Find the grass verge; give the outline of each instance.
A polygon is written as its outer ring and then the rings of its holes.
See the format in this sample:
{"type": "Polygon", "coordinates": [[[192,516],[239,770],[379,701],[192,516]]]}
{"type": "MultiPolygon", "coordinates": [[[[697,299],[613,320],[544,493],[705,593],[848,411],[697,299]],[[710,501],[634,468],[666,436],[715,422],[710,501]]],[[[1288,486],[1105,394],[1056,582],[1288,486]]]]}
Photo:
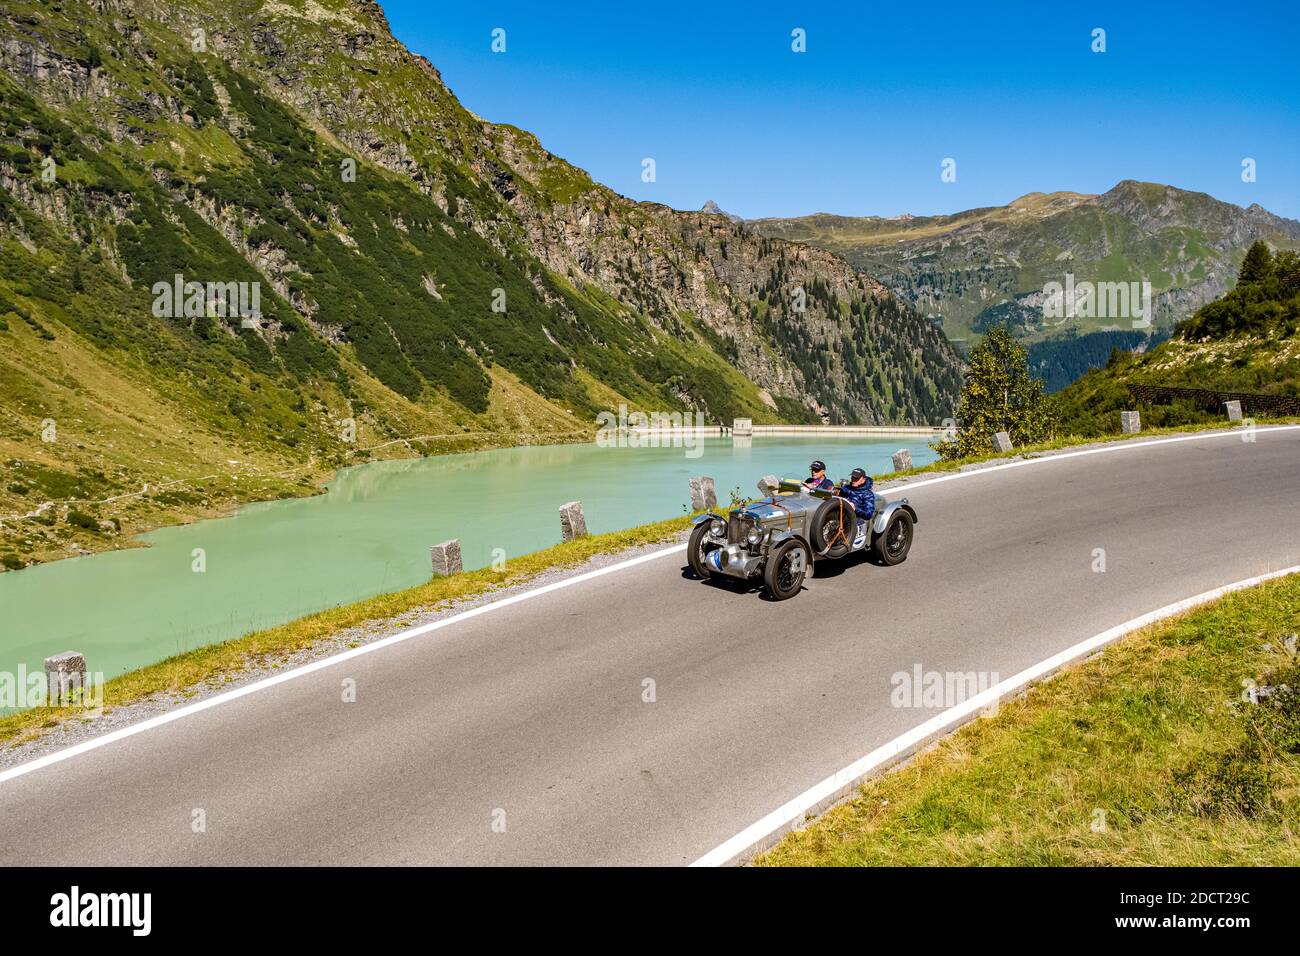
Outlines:
{"type": "MultiPolygon", "coordinates": [[[[427,608],[444,606],[525,582],[548,570],[578,565],[595,556],[668,540],[689,526],[690,516],[683,516],[635,528],[582,538],[510,560],[500,571],[487,568],[446,578],[437,577],[422,585],[322,611],[297,620],[222,643],[201,647],[109,680],[104,687],[104,712],[162,693],[197,693],[196,686],[212,680],[229,680],[253,666],[282,659],[349,628],[370,622],[387,620],[427,608]]],[[[86,719],[75,710],[46,707],[27,710],[0,718],[0,745],[21,743],[68,720],[86,719]]]]}
{"type": "Polygon", "coordinates": [[[760,865],[1300,865],[1300,660],[1293,635],[1300,620],[1300,576],[1291,576],[1227,596],[1211,605],[1136,632],[1089,661],[1074,666],[1001,707],[997,715],[967,725],[900,769],[868,782],[854,799],[833,809],[803,831],[792,833],[757,861],[760,865]]]}

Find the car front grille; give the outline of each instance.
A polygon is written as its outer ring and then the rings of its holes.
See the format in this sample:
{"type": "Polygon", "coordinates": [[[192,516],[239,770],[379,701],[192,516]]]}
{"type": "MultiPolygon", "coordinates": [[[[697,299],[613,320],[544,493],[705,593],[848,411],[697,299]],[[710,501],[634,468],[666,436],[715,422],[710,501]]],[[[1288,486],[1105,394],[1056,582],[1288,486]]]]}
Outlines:
{"type": "Polygon", "coordinates": [[[727,528],[727,542],[730,544],[744,544],[746,541],[746,537],[752,525],[751,521],[745,517],[733,516],[728,519],[727,528]]]}

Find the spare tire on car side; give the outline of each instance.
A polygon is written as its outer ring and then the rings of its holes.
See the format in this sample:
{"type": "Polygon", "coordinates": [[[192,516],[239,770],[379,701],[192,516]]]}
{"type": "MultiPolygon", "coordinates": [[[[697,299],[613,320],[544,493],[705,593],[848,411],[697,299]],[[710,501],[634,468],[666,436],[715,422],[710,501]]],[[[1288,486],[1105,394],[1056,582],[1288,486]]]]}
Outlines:
{"type": "Polygon", "coordinates": [[[816,510],[808,530],[810,540],[817,558],[842,558],[850,552],[857,528],[857,518],[853,506],[840,496],[827,500],[816,510]]]}

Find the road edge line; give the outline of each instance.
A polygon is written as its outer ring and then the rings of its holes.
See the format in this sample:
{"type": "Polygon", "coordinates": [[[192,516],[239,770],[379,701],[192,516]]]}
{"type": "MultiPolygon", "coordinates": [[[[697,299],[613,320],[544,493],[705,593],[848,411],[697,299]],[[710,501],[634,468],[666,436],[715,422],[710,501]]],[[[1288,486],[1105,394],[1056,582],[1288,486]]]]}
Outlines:
{"type": "Polygon", "coordinates": [[[1078,643],[1030,667],[934,717],[877,748],[824,779],[689,864],[695,868],[743,864],[775,844],[810,816],[820,815],[856,791],[864,781],[913,754],[936,739],[948,735],[1000,701],[1141,628],[1182,613],[1222,597],[1288,575],[1300,573],[1300,564],[1227,584],[1141,615],[1078,643]]]}
{"type": "MultiPolygon", "coordinates": [[[[885,491],[900,494],[910,489],[941,483],[957,479],[998,472],[1025,466],[1080,457],[1183,442],[1235,436],[1239,438],[1247,433],[1240,428],[1180,435],[1157,439],[1134,441],[1113,441],[1097,447],[1068,451],[1038,453],[1041,457],[1027,457],[984,467],[971,467],[970,470],[953,472],[915,481],[892,479],[882,483],[885,491]]],[[[1300,425],[1254,426],[1253,434],[1300,429],[1300,425]]]]}

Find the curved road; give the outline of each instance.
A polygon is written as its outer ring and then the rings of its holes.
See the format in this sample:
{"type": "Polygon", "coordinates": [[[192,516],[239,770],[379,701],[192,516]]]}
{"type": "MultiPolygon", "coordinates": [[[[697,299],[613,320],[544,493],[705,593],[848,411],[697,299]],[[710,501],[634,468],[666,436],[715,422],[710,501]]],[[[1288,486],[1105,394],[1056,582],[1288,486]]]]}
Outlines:
{"type": "Polygon", "coordinates": [[[1250,444],[1237,433],[984,471],[906,491],[922,517],[910,559],[894,570],[851,561],[826,570],[784,604],[687,578],[680,552],[566,587],[328,667],[0,783],[0,864],[687,864],[822,779],[938,712],[890,706],[890,676],[899,671],[988,672],[1007,677],[1107,628],[1200,592],[1300,561],[1300,430],[1261,430],[1250,444]],[[340,681],[355,678],[358,701],[343,704],[340,681]],[[206,833],[192,832],[193,809],[206,812],[206,833]],[[1106,572],[1092,571],[1097,548],[1105,549],[1106,572]],[[642,701],[645,679],[654,680],[655,702],[642,701]]]}

